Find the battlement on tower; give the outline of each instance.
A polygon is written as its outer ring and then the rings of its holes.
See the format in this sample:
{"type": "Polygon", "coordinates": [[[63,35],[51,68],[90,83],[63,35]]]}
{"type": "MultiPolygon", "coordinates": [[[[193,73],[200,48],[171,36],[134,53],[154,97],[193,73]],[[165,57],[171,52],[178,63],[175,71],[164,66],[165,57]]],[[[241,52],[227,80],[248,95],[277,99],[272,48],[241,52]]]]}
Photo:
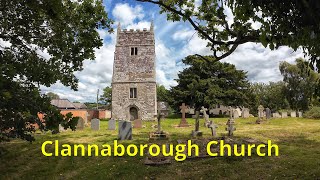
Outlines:
{"type": "Polygon", "coordinates": [[[118,33],[134,33],[147,32],[151,32],[152,31],[151,27],[150,29],[144,28],[142,30],[140,29],[120,29],[120,32],[118,33]]]}

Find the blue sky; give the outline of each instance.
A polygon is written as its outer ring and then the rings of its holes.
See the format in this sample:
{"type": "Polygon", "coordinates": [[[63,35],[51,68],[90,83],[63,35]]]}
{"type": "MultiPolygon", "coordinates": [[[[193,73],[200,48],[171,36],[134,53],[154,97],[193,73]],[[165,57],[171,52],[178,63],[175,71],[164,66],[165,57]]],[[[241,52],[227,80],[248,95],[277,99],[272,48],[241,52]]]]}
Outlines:
{"type": "MultiPolygon", "coordinates": [[[[212,53],[206,46],[206,41],[199,38],[193,29],[188,23],[167,21],[165,14],[159,14],[159,9],[156,5],[138,2],[134,0],[104,0],[105,9],[108,13],[109,17],[115,21],[114,27],[116,31],[117,23],[121,22],[121,29],[137,29],[150,28],[151,21],[154,20],[155,31],[156,53],[156,67],[157,83],[163,85],[168,88],[175,85],[178,72],[186,67],[180,61],[185,57],[196,53],[204,55],[208,55],[212,53]]],[[[96,50],[96,59],[93,61],[86,60],[84,63],[84,70],[76,73],[79,82],[78,91],[74,91],[58,82],[50,87],[40,87],[44,93],[53,92],[57,94],[62,98],[66,98],[72,101],[89,102],[95,102],[97,89],[101,92],[103,88],[111,84],[113,61],[113,56],[115,48],[115,41],[116,33],[109,35],[106,31],[98,30],[101,37],[104,41],[104,46],[96,50]]],[[[242,45],[230,56],[222,60],[234,64],[239,69],[247,71],[249,81],[267,83],[270,81],[278,81],[282,79],[278,66],[281,61],[286,61],[293,63],[296,58],[303,57],[302,51],[295,52],[291,49],[287,47],[281,47],[277,50],[272,51],[268,48],[264,48],[261,44],[251,43],[247,43],[242,45]]],[[[232,13],[226,9],[225,13],[229,17],[229,21],[232,21],[232,13]]],[[[256,22],[252,26],[259,26],[256,22]]],[[[196,0],[197,4],[202,0],[196,0]]]]}

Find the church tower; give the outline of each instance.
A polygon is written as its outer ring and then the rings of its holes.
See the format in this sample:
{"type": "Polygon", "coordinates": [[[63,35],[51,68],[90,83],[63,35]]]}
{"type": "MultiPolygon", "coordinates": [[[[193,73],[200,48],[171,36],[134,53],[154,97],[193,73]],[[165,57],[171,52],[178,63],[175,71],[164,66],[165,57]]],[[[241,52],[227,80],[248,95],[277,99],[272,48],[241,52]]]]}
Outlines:
{"type": "Polygon", "coordinates": [[[157,111],[155,65],[155,43],[154,38],[153,23],[151,23],[150,30],[145,29],[141,30],[137,29],[137,30],[130,29],[129,31],[125,29],[121,30],[120,24],[118,25],[117,34],[117,39],[114,56],[113,74],[112,81],[112,118],[132,121],[136,119],[147,120],[154,120],[157,111]]]}

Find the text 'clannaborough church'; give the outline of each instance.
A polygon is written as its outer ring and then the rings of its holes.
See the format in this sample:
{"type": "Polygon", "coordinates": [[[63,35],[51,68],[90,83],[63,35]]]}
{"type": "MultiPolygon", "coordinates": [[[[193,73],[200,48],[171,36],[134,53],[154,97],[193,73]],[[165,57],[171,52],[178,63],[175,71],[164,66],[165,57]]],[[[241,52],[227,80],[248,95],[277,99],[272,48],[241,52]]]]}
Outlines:
{"type": "Polygon", "coordinates": [[[113,74],[112,81],[112,118],[123,120],[133,120],[137,119],[146,120],[154,120],[157,110],[156,87],[155,53],[155,45],[153,23],[151,23],[150,30],[145,29],[141,30],[129,30],[123,29],[122,31],[119,23],[117,30],[117,39],[114,56],[113,74]]]}

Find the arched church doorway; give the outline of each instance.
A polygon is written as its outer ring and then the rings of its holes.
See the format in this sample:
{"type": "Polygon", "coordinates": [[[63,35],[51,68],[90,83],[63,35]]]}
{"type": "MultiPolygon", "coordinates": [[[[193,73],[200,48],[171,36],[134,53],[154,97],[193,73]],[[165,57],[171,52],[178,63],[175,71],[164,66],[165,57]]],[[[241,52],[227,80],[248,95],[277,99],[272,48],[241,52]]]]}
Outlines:
{"type": "Polygon", "coordinates": [[[131,107],[130,110],[130,121],[132,121],[136,119],[138,119],[138,111],[136,107],[131,107]]]}

